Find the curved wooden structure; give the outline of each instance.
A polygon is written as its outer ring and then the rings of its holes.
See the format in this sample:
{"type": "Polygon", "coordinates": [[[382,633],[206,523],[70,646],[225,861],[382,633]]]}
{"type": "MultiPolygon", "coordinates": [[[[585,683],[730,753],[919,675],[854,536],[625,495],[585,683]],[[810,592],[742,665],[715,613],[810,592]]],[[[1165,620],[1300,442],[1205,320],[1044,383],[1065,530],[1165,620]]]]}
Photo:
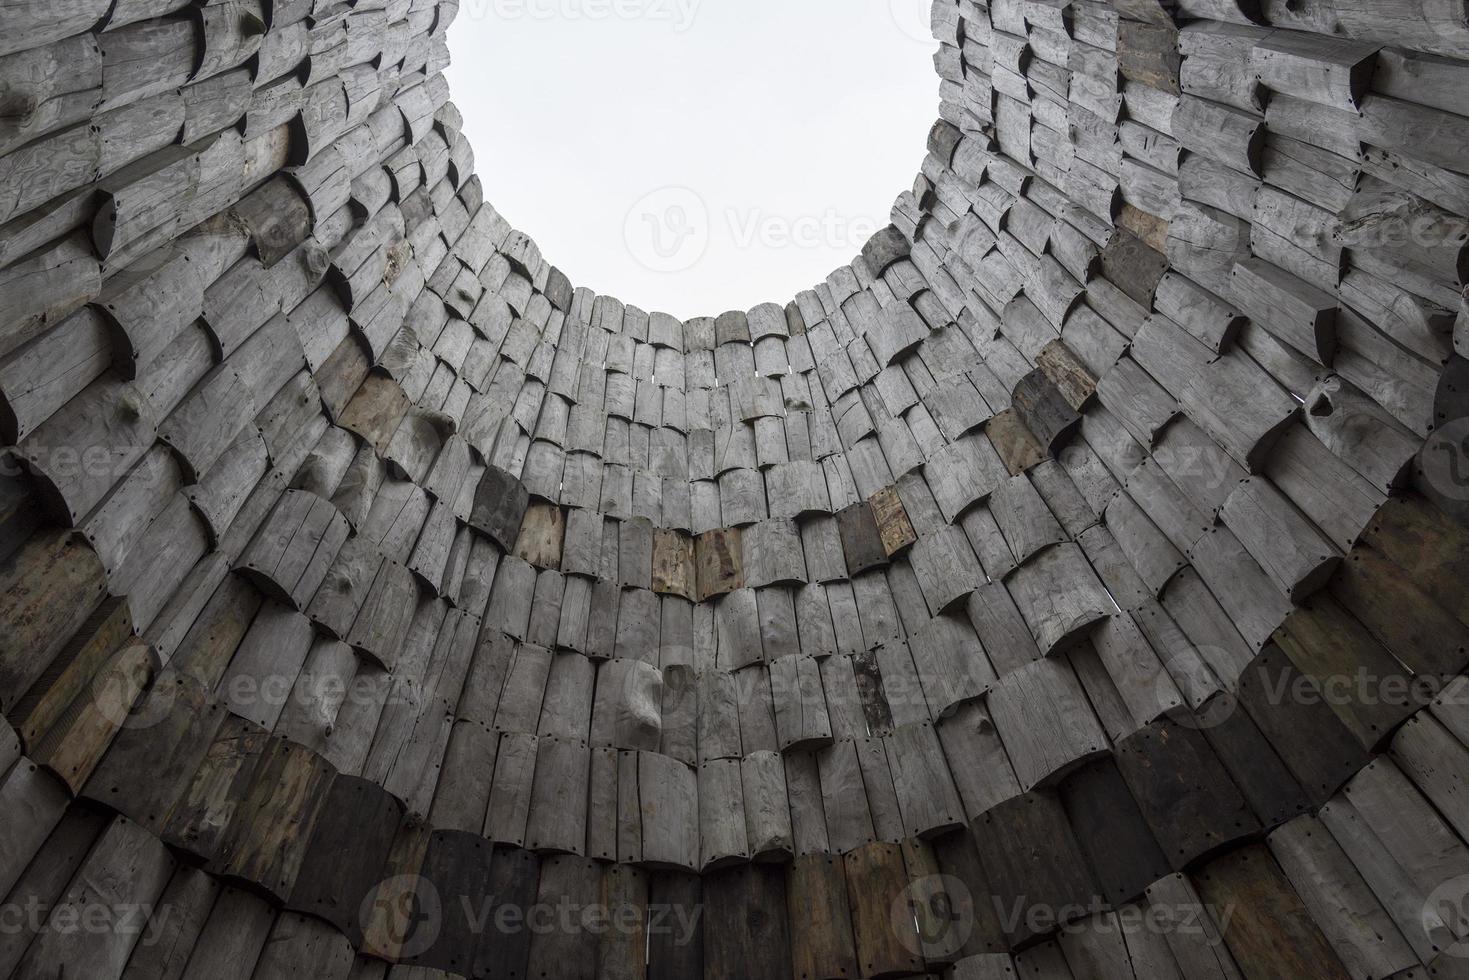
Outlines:
{"type": "Polygon", "coordinates": [[[0,500],[0,978],[130,980],[325,978],[791,978],[1388,978],[1469,976],[1469,588],[1469,405],[1460,389],[1469,352],[1469,18],[1463,1],[942,0],[933,7],[942,102],[921,174],[859,257],[792,302],[684,322],[575,287],[485,200],[442,73],[456,0],[0,0],[0,437],[9,444],[0,500]]]}

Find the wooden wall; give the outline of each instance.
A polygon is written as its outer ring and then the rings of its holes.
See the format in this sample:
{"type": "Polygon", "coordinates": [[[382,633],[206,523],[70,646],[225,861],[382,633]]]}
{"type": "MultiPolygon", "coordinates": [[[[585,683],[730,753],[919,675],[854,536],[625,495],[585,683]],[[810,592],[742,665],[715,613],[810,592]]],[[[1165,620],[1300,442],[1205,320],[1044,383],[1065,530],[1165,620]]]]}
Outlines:
{"type": "Polygon", "coordinates": [[[442,73],[455,0],[0,0],[0,636],[0,978],[844,977],[1456,977],[1468,971],[1469,795],[1469,504],[1460,468],[1469,420],[1469,22],[1462,4],[1249,0],[937,0],[932,11],[942,101],[921,173],[859,257],[792,301],[684,322],[575,287],[486,201],[442,73]]]}

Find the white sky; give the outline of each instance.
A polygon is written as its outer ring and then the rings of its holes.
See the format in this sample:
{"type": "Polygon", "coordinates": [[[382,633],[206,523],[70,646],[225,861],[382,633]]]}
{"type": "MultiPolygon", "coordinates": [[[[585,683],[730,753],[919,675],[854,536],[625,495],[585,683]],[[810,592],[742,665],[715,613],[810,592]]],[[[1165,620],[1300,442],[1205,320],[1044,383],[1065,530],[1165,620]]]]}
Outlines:
{"type": "Polygon", "coordinates": [[[447,73],[488,199],[578,285],[685,318],[789,300],[853,258],[870,233],[888,224],[892,203],[919,172],[939,98],[931,57],[938,45],[927,35],[928,0],[464,0],[448,41],[455,61],[447,73]]]}

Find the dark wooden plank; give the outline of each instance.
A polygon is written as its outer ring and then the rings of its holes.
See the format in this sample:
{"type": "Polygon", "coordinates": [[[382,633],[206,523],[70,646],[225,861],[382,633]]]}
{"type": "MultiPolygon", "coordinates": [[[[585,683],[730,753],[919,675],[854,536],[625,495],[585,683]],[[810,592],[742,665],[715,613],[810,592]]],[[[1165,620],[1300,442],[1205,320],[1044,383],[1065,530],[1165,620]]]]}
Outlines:
{"type": "Polygon", "coordinates": [[[881,531],[875,518],[872,506],[865,500],[842,509],[836,515],[838,528],[849,576],[854,577],[862,572],[889,564],[889,555],[885,547],[881,531]]]}
{"type": "Polygon", "coordinates": [[[62,530],[47,530],[33,536],[0,565],[0,621],[7,625],[0,633],[0,710],[10,712],[19,697],[29,689],[101,601],[108,587],[101,561],[85,543],[62,530]]]}
{"type": "Polygon", "coordinates": [[[649,882],[649,904],[647,980],[686,980],[703,976],[704,916],[702,879],[696,874],[668,871],[652,873],[649,882]]]}
{"type": "Polygon", "coordinates": [[[1008,946],[1000,924],[999,911],[993,900],[971,828],[967,826],[934,839],[931,843],[935,860],[945,880],[948,896],[948,915],[957,928],[967,924],[969,931],[956,950],[962,958],[1001,953],[1008,946]]]}
{"type": "Polygon", "coordinates": [[[1116,763],[1141,812],[1175,870],[1181,870],[1228,845],[1260,832],[1260,824],[1201,733],[1165,719],[1142,728],[1115,746],[1116,763]]]}
{"type": "Polygon", "coordinates": [[[1080,426],[1081,418],[1043,371],[1038,368],[1027,375],[1017,384],[1013,393],[1013,407],[1020,419],[1035,436],[1047,452],[1054,455],[1070,440],[1080,426]]]}
{"type": "Polygon", "coordinates": [[[537,903],[542,861],[532,852],[514,847],[496,847],[492,864],[492,883],[488,893],[490,906],[485,934],[478,947],[472,976],[494,980],[523,980],[533,975],[528,972],[532,936],[525,923],[525,913],[537,903]]]}
{"type": "Polygon", "coordinates": [[[324,919],[345,934],[356,947],[363,942],[362,904],[380,880],[403,817],[403,805],[375,783],[355,776],[338,775],[329,789],[286,906],[324,919]]]}
{"type": "MultiPolygon", "coordinates": [[[[483,935],[483,924],[478,919],[488,903],[493,883],[492,862],[495,846],[477,834],[460,831],[437,830],[431,833],[419,875],[422,880],[419,890],[436,898],[437,914],[428,924],[423,937],[433,939],[403,958],[418,967],[427,967],[464,975],[471,974],[483,935]]],[[[428,907],[420,911],[433,914],[433,909],[428,907]]]]}
{"type": "MultiPolygon", "coordinates": [[[[535,928],[536,923],[531,919],[532,932],[527,977],[563,977],[567,980],[595,980],[597,965],[597,937],[591,933],[579,915],[550,929],[535,928]]],[[[566,905],[583,912],[597,903],[600,895],[601,877],[597,863],[590,859],[571,856],[556,856],[543,861],[537,903],[541,908],[558,909],[566,905]]]]}
{"type": "Polygon", "coordinates": [[[485,534],[505,552],[511,552],[517,540],[529,503],[529,493],[521,482],[509,473],[495,466],[490,466],[486,470],[476,491],[470,525],[485,534]]]}
{"type": "Polygon", "coordinates": [[[1332,595],[1390,649],[1396,658],[1418,673],[1441,676],[1458,675],[1469,665],[1469,627],[1451,615],[1422,589],[1404,570],[1374,549],[1364,545],[1353,549],[1330,584],[1332,595]]]}
{"type": "Polygon", "coordinates": [[[1087,858],[1101,890],[1114,907],[1140,900],[1149,885],[1173,870],[1112,758],[1098,760],[1070,775],[1058,787],[1060,796],[1080,848],[1087,858]]]}
{"type": "Polygon", "coordinates": [[[792,963],[787,912],[786,868],[782,866],[746,865],[706,875],[703,882],[704,918],[704,979],[709,980],[746,980],[751,977],[792,980],[792,963]]]}
{"type": "Polygon", "coordinates": [[[1322,690],[1332,692],[1330,707],[1368,751],[1376,751],[1423,703],[1423,692],[1415,692],[1410,674],[1367,629],[1328,594],[1313,596],[1294,609],[1274,635],[1274,641],[1304,675],[1315,682],[1322,690]]]}
{"type": "Polygon", "coordinates": [[[1265,845],[1255,844],[1222,856],[1200,870],[1193,878],[1205,907],[1233,911],[1222,933],[1229,950],[1245,976],[1255,980],[1278,977],[1300,978],[1304,980],[1346,980],[1350,977],[1265,845]]]}
{"type": "Polygon", "coordinates": [[[133,712],[87,784],[84,795],[119,811],[156,835],[162,836],[168,816],[176,801],[182,798],[228,714],[197,679],[170,670],[161,674],[133,712]]]}
{"type": "Polygon", "coordinates": [[[1006,409],[993,417],[986,425],[985,432],[1011,476],[1016,476],[1043,462],[1046,457],[1044,448],[1012,409],[1006,409]]]}
{"type": "Polygon", "coordinates": [[[1012,947],[1025,947],[1068,920],[1086,914],[1101,897],[1057,796],[1044,791],[1032,791],[999,804],[976,819],[972,826],[981,863],[999,914],[1001,929],[1012,947]]]}
{"type": "Polygon", "coordinates": [[[1309,802],[1299,783],[1233,693],[1223,692],[1209,700],[1192,714],[1192,721],[1202,732],[1267,831],[1308,810],[1309,802]]]}
{"type": "Polygon", "coordinates": [[[1236,692],[1241,704],[1298,781],[1313,807],[1323,806],[1370,759],[1367,752],[1335,715],[1322,691],[1300,673],[1278,648],[1268,644],[1241,674],[1236,692]]]}

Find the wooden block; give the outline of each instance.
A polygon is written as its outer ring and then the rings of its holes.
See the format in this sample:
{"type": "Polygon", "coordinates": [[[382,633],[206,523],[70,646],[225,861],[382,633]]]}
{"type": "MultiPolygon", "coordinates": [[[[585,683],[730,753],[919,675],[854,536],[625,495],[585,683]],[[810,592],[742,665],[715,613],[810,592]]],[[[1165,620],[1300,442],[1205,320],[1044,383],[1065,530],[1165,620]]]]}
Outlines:
{"type": "Polygon", "coordinates": [[[346,519],[328,501],[304,491],[288,491],[281,499],[237,562],[236,568],[243,573],[268,596],[304,611],[323,584],[350,532],[346,519]]]}
{"type": "Polygon", "coordinates": [[[1265,828],[1272,828],[1307,810],[1309,801],[1296,779],[1235,695],[1225,692],[1212,698],[1194,712],[1194,720],[1265,828]]]}
{"type": "Polygon", "coordinates": [[[371,781],[339,774],[331,785],[302,860],[300,870],[286,904],[288,908],[319,917],[336,927],[356,946],[362,945],[365,925],[361,918],[363,903],[381,879],[403,817],[403,805],[371,781]]]}
{"type": "Polygon", "coordinates": [[[778,980],[792,980],[792,959],[786,901],[786,869],[780,866],[750,865],[706,875],[703,883],[704,916],[704,979],[709,980],[740,980],[753,976],[778,980]]]}
{"type": "Polygon", "coordinates": [[[652,590],[659,594],[680,596],[691,601],[698,601],[694,538],[675,530],[656,528],[653,539],[652,590]]]}
{"type": "Polygon", "coordinates": [[[565,534],[565,514],[557,505],[538,502],[527,507],[513,551],[516,556],[538,568],[549,569],[559,569],[561,565],[563,538],[565,534]]]}
{"type": "Polygon", "coordinates": [[[1259,833],[1260,827],[1249,807],[1201,734],[1194,730],[1163,719],[1136,732],[1116,746],[1116,763],[1142,814],[1175,870],[1180,870],[1232,844],[1259,833]]]}
{"type": "Polygon", "coordinates": [[[1303,815],[1277,829],[1266,842],[1311,916],[1352,977],[1392,976],[1418,965],[1416,955],[1326,826],[1314,817],[1303,815]]]}
{"type": "Polygon", "coordinates": [[[704,945],[702,883],[699,875],[679,872],[658,872],[650,875],[648,888],[650,921],[648,937],[647,980],[679,980],[703,975],[704,945]]]}
{"type": "Polygon", "coordinates": [[[169,812],[186,791],[228,713],[196,679],[167,670],[160,675],[131,717],[147,724],[125,724],[85,787],[84,795],[112,807],[156,835],[162,836],[169,812]]]}
{"type": "Polygon", "coordinates": [[[524,912],[536,905],[543,863],[534,853],[519,848],[496,847],[491,864],[492,886],[487,895],[493,896],[487,928],[478,945],[472,975],[497,980],[512,980],[527,977],[532,935],[524,920],[524,912]]]}
{"type": "Polygon", "coordinates": [[[986,426],[985,431],[1009,474],[1015,476],[1043,462],[1046,457],[1045,449],[1028,429],[1013,409],[1006,409],[993,417],[986,426]]]}
{"type": "Polygon", "coordinates": [[[911,974],[923,968],[922,948],[915,923],[893,917],[892,908],[901,901],[908,886],[908,877],[901,846],[877,842],[865,845],[845,855],[843,860],[857,954],[861,975],[875,977],[911,974]]]}
{"type": "Polygon", "coordinates": [[[1319,807],[1329,800],[1343,784],[1368,763],[1369,755],[1331,709],[1324,694],[1275,647],[1269,645],[1240,676],[1237,693],[1239,701],[1295,777],[1311,804],[1319,807]]]}
{"type": "Polygon", "coordinates": [[[1052,794],[1031,792],[1006,801],[982,815],[972,825],[979,857],[996,909],[1004,912],[1000,926],[1011,947],[1023,946],[1040,937],[1034,927],[1044,924],[1043,919],[1023,914],[1029,910],[1044,910],[1053,925],[1082,915],[1099,896],[1090,871],[1058,801],[1052,794]]]}
{"type": "Polygon", "coordinates": [[[791,868],[788,879],[787,903],[791,913],[790,932],[795,976],[812,980],[837,980],[860,975],[850,909],[845,864],[842,858],[819,854],[797,857],[791,868]]]}
{"type": "Polygon", "coordinates": [[[1043,551],[1011,573],[1005,584],[1031,631],[1041,652],[1048,655],[1064,651],[1077,641],[1097,623],[1112,613],[1115,607],[1080,548],[1073,544],[1061,544],[1043,551]]]}
{"type": "MultiPolygon", "coordinates": [[[[648,931],[652,921],[649,906],[649,884],[647,872],[640,869],[612,865],[603,867],[599,905],[605,910],[610,924],[600,937],[597,954],[597,976],[615,980],[642,980],[646,975],[649,952],[648,931]]],[[[596,925],[587,925],[588,931],[597,932],[596,925]]]]}
{"type": "Polygon", "coordinates": [[[1469,622],[1469,599],[1453,583],[1469,570],[1463,551],[1467,544],[1464,530],[1422,497],[1411,496],[1391,500],[1380,509],[1363,537],[1365,543],[1407,572],[1409,579],[1462,622],[1469,622]]]}
{"type": "Polygon", "coordinates": [[[590,757],[585,740],[552,736],[539,738],[527,831],[527,844],[532,850],[560,852],[581,855],[585,849],[588,781],[590,757]]]}
{"type": "Polygon", "coordinates": [[[696,566],[699,600],[703,601],[744,588],[741,532],[739,528],[709,531],[696,537],[696,566]]]}
{"type": "Polygon", "coordinates": [[[792,829],[784,770],[780,755],[772,751],[759,751],[746,755],[741,764],[741,775],[748,846],[751,857],[756,860],[780,860],[793,854],[792,829]]]}
{"type": "Polygon", "coordinates": [[[420,933],[421,920],[415,918],[422,910],[422,901],[416,893],[422,867],[432,833],[429,827],[407,825],[395,838],[380,880],[373,889],[371,897],[362,907],[364,937],[361,949],[363,954],[393,960],[412,955],[422,947],[425,933],[420,933]]]}
{"type": "MultiPolygon", "coordinates": [[[[558,976],[573,980],[593,980],[597,975],[597,937],[573,920],[570,928],[532,929],[527,976],[558,976]]],[[[558,856],[543,860],[536,903],[543,908],[571,907],[584,909],[595,905],[600,894],[601,876],[596,863],[588,859],[565,856],[558,856]]]]}
{"type": "Polygon", "coordinates": [[[1236,910],[1223,934],[1226,945],[1246,976],[1285,975],[1314,978],[1345,978],[1349,976],[1266,847],[1258,843],[1233,852],[1211,862],[1194,877],[1202,900],[1214,908],[1232,908],[1236,910]]]}
{"type": "MultiPolygon", "coordinates": [[[[175,861],[163,843],[125,818],[115,818],[103,832],[70,885],[50,910],[45,924],[15,971],[17,977],[69,976],[120,977],[135,945],[141,941],[142,929],[124,927],[127,907],[151,908],[163,892],[175,868],[175,861]],[[77,930],[74,917],[92,909],[106,910],[107,926],[77,930]]],[[[98,921],[94,910],[92,922],[98,921]]]]}
{"type": "Polygon", "coordinates": [[[877,525],[884,551],[890,558],[898,555],[917,541],[916,533],[895,487],[887,487],[878,491],[870,497],[868,502],[877,525]]]}
{"type": "Polygon", "coordinates": [[[845,508],[835,514],[849,577],[854,577],[865,571],[886,565],[890,557],[885,547],[872,505],[864,501],[845,508]]]}
{"type": "Polygon", "coordinates": [[[409,408],[411,400],[398,383],[386,375],[369,375],[336,419],[339,426],[358,435],[374,447],[379,456],[386,456],[391,439],[409,408]]]}
{"type": "Polygon", "coordinates": [[[259,980],[287,980],[302,973],[328,980],[348,980],[354,964],[354,950],[346,938],[327,923],[315,918],[286,912],[276,919],[253,976],[259,980]]]}
{"type": "Polygon", "coordinates": [[[335,772],[324,759],[288,742],[278,741],[266,747],[252,783],[237,809],[211,866],[218,872],[256,884],[281,901],[292,893],[335,772]],[[268,812],[271,819],[261,819],[268,812]]]}
{"type": "Polygon", "coordinates": [[[891,738],[884,740],[889,759],[894,786],[907,836],[925,839],[941,835],[966,823],[966,818],[938,737],[932,724],[925,722],[899,727],[891,738]]]}
{"type": "Polygon", "coordinates": [[[1027,429],[1035,435],[1040,445],[1050,454],[1054,454],[1071,439],[1080,426],[1081,418],[1043,371],[1037,367],[1016,385],[1013,395],[1013,410],[1027,429]]]}
{"type": "Polygon", "coordinates": [[[496,759],[494,778],[483,835],[496,842],[520,847],[524,845],[531,802],[536,753],[537,737],[531,734],[507,733],[502,736],[496,759]]]}
{"type": "Polygon", "coordinates": [[[1372,548],[1360,545],[1348,554],[1339,573],[1330,584],[1333,597],[1390,649],[1394,656],[1417,673],[1435,675],[1456,674],[1462,671],[1469,656],[1469,627],[1448,613],[1399,567],[1372,548]]]}
{"type": "Polygon", "coordinates": [[[495,466],[490,466],[485,472],[477,489],[470,524],[500,546],[502,552],[511,552],[518,538],[522,523],[529,506],[529,494],[519,480],[495,466]]]}
{"type": "Polygon", "coordinates": [[[410,939],[405,949],[414,950],[405,960],[419,967],[429,967],[455,973],[468,973],[473,969],[480,945],[485,939],[485,924],[478,920],[482,910],[477,904],[492,894],[494,845],[476,834],[454,831],[436,830],[430,834],[423,861],[418,873],[422,880],[418,888],[438,897],[436,929],[428,928],[410,939]]]}
{"type": "Polygon", "coordinates": [[[1375,637],[1329,595],[1317,595],[1291,613],[1274,636],[1274,641],[1304,675],[1312,680],[1323,690],[1335,692],[1328,702],[1333,711],[1368,751],[1378,749],[1406,719],[1421,707],[1421,693],[1415,692],[1406,672],[1375,637]]]}
{"type": "Polygon", "coordinates": [[[789,656],[770,662],[770,680],[777,738],[781,751],[798,751],[828,745],[832,738],[832,729],[821,681],[820,666],[814,657],[789,656]]]}
{"type": "Polygon", "coordinates": [[[1170,873],[1171,866],[1112,759],[1101,759],[1075,772],[1060,784],[1059,793],[1080,848],[1085,855],[1103,893],[1115,907],[1141,899],[1150,883],[1170,873]]]}
{"type": "Polygon", "coordinates": [[[157,669],[157,655],[144,644],[134,641],[119,647],[99,669],[89,688],[78,693],[69,706],[30,748],[31,758],[61,779],[75,793],[80,793],[128,717],[130,709],[150,683],[157,669]]]}
{"type": "Polygon", "coordinates": [[[828,837],[833,853],[844,853],[876,839],[876,832],[874,828],[855,742],[849,739],[840,741],[816,753],[820,777],[821,793],[828,837]]]}
{"type": "Polygon", "coordinates": [[[0,620],[8,624],[0,644],[0,705],[7,713],[40,676],[101,601],[107,588],[102,564],[86,545],[60,530],[37,533],[0,566],[0,579],[5,587],[0,592],[0,620]]]}
{"type": "Polygon", "coordinates": [[[987,703],[994,724],[1015,767],[1015,773],[1023,790],[1055,781],[1107,750],[1107,739],[1069,665],[1052,659],[1043,659],[1006,675],[988,696],[987,703]]]}
{"type": "Polygon", "coordinates": [[[748,859],[750,855],[744,806],[741,767],[739,760],[725,759],[702,763],[698,770],[698,786],[701,870],[706,872],[748,859]]]}
{"type": "Polygon", "coordinates": [[[388,559],[382,563],[345,641],[385,669],[391,670],[396,663],[407,637],[419,596],[417,583],[408,569],[388,559]]]}

